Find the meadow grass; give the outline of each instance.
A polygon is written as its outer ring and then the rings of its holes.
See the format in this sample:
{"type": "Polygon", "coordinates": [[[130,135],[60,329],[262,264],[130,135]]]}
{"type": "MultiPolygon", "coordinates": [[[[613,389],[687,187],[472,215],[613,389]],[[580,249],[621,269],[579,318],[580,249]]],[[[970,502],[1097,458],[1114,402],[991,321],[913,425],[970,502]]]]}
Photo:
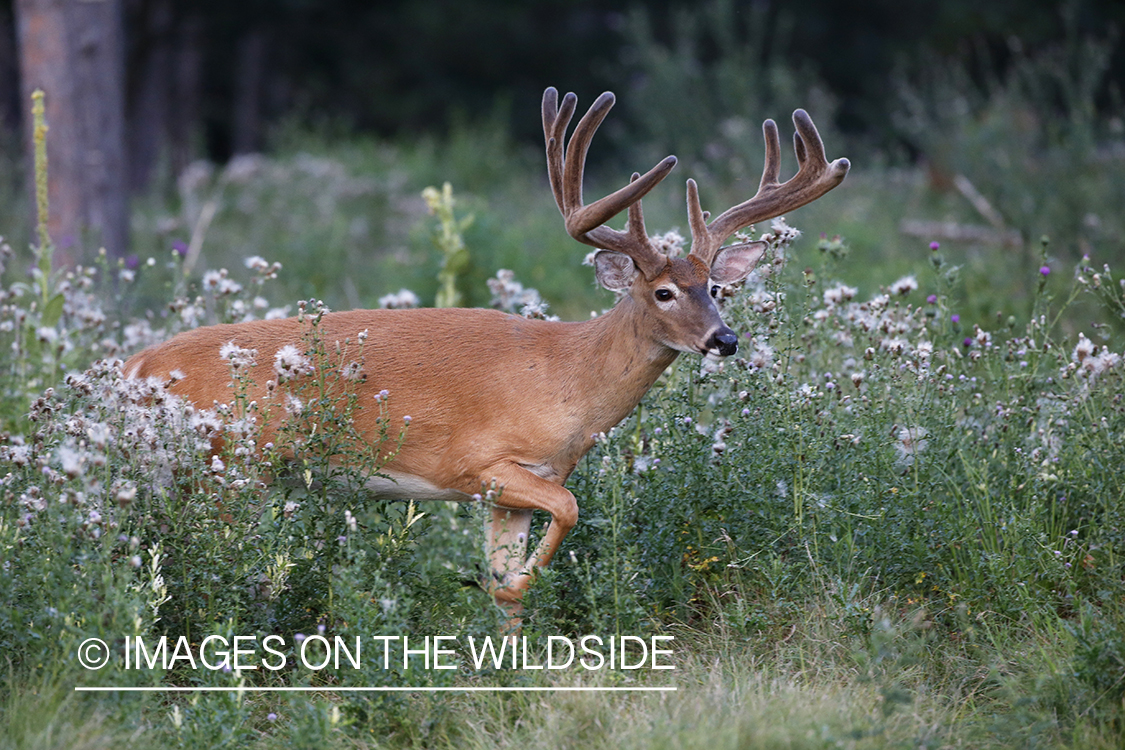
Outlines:
{"type": "MultiPolygon", "coordinates": [[[[205,634],[325,632],[343,636],[437,631],[477,636],[498,630],[501,618],[482,593],[460,582],[481,564],[481,508],[372,504],[360,489],[361,459],[342,470],[323,459],[352,451],[373,460],[349,428],[354,401],[292,395],[319,408],[300,417],[333,428],[315,431],[296,421],[289,439],[307,474],[260,489],[267,472],[287,471],[256,456],[254,411],[238,401],[216,413],[192,411],[151,384],[139,389],[106,364],[57,380],[75,365],[205,320],[238,320],[278,309],[255,301],[280,272],[273,263],[254,259],[240,276],[207,272],[196,291],[182,281],[184,259],[119,271],[117,288],[97,294],[98,272],[54,275],[47,296],[65,299],[51,335],[23,287],[8,287],[9,345],[20,355],[5,373],[8,404],[29,403],[29,417],[10,409],[4,449],[4,647],[13,658],[4,716],[13,747],[131,745],[567,746],[988,747],[1110,747],[1117,742],[1125,649],[1120,608],[1120,363],[1109,328],[1100,343],[1058,329],[1066,305],[1087,297],[1112,315],[1121,311],[1122,287],[1110,270],[1080,265],[1064,295],[1053,295],[1050,276],[1032,267],[1034,317],[990,331],[956,321],[958,274],[939,249],[924,248],[929,275],[891,280],[866,299],[847,283],[847,243],[818,240],[815,266],[792,261],[798,236],[780,221],[765,235],[773,248],[768,264],[745,288],[725,293],[725,317],[745,333],[741,356],[716,367],[685,357],[661,380],[639,410],[600,442],[571,479],[583,512],[561,558],[530,591],[525,633],[540,646],[548,634],[663,633],[676,635],[676,670],[663,684],[652,674],[625,677],[679,687],[675,694],[654,696],[506,695],[283,698],[262,695],[96,698],[67,692],[92,678],[74,663],[75,648],[88,635],[182,635],[197,644],[205,634]],[[128,299],[131,284],[158,286],[161,275],[178,294],[169,317],[124,326],[97,312],[102,298],[128,299]],[[228,441],[221,457],[207,457],[216,433],[228,441]]],[[[356,673],[271,675],[149,671],[96,675],[102,684],[308,685],[621,684],[622,675],[394,672],[366,668],[356,673]]],[[[293,356],[317,362],[314,393],[349,381],[316,336],[317,303],[301,303],[310,334],[293,356]]],[[[525,298],[509,275],[490,289],[512,310],[525,298]]],[[[227,351],[236,385],[251,354],[227,351]]]]}

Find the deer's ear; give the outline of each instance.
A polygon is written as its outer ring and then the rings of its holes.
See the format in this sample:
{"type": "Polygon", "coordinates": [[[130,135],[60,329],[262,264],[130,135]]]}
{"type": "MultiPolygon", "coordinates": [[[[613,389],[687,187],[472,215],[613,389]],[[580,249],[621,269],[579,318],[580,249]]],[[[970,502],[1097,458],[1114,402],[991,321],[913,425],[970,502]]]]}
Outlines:
{"type": "Polygon", "coordinates": [[[712,280],[720,284],[730,284],[745,278],[755,267],[764,254],[767,247],[765,242],[756,241],[720,248],[712,264],[710,274],[712,280]]]}
{"type": "Polygon", "coordinates": [[[631,258],[624,254],[607,250],[599,250],[594,256],[594,263],[596,278],[599,284],[610,291],[619,292],[627,291],[631,286],[639,273],[639,269],[631,258]]]}

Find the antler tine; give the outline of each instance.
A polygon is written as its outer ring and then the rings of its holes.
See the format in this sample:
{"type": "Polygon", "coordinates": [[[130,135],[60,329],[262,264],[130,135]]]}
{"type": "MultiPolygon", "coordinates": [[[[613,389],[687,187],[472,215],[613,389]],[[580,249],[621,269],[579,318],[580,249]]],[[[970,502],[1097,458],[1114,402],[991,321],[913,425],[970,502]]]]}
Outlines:
{"type": "Polygon", "coordinates": [[[776,124],[772,119],[766,119],[763,123],[763,134],[765,142],[765,160],[762,176],[759,187],[759,192],[768,185],[777,185],[779,181],[781,161],[779,136],[776,124]]]}
{"type": "Polygon", "coordinates": [[[548,164],[548,175],[557,206],[565,216],[567,212],[564,195],[563,182],[563,137],[576,108],[577,98],[574,94],[568,94],[563,100],[562,107],[558,107],[558,91],[551,86],[545,91],[542,106],[542,114],[548,164]]]}
{"type": "Polygon", "coordinates": [[[640,199],[665,177],[676,164],[676,158],[670,155],[642,176],[634,175],[629,184],[587,206],[583,205],[582,187],[585,159],[594,134],[616,100],[611,92],[603,93],[580,120],[564,152],[562,143],[577,102],[575,95],[568,92],[559,106],[557,90],[551,87],[544,92],[542,109],[549,177],[554,195],[569,234],[583,243],[624,253],[630,256],[648,278],[665,265],[666,259],[653,248],[647,237],[639,204],[640,199]],[[626,231],[615,230],[605,225],[606,220],[629,208],[629,224],[626,231]]]}
{"type": "Polygon", "coordinates": [[[844,157],[828,163],[823,143],[809,115],[801,108],[792,113],[795,127],[794,148],[799,166],[798,173],[784,183],[779,183],[780,165],[780,145],[776,124],[768,119],[762,124],[765,141],[765,163],[759,188],[754,197],[724,212],[708,225],[700,218],[703,214],[700,208],[697,189],[690,183],[688,190],[688,210],[692,233],[692,253],[707,263],[711,263],[722,244],[739,229],[801,207],[825,194],[843,181],[850,167],[850,162],[844,157]]]}
{"type": "MultiPolygon", "coordinates": [[[[568,207],[576,212],[572,216],[580,215],[583,207],[582,198],[583,179],[585,160],[594,134],[615,103],[615,96],[610,92],[605,92],[598,97],[578,123],[567,146],[565,157],[564,195],[568,207]]],[[[594,226],[603,222],[598,221],[594,226]]]]}

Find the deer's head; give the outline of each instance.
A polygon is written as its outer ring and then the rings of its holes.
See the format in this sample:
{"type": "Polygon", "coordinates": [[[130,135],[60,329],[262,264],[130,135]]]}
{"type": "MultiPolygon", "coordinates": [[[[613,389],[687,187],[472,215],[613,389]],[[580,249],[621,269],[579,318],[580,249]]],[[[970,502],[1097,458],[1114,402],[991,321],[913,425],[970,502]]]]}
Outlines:
{"type": "Polygon", "coordinates": [[[692,237],[691,252],[684,258],[670,258],[657,250],[646,232],[640,201],[677,163],[670,155],[644,175],[634,174],[628,185],[590,205],[583,205],[582,182],[585,159],[592,136],[615,102],[612,93],[603,93],[579,122],[564,153],[563,140],[578,101],[574,94],[566,94],[560,105],[555,88],[545,90],[542,109],[549,177],[554,194],[571,237],[600,249],[595,256],[596,277],[604,287],[627,295],[644,313],[656,339],[673,350],[728,356],[737,350],[737,334],[723,323],[714,299],[720,287],[746,278],[767,248],[762,241],[722,246],[738,230],[807,204],[842,182],[850,166],[846,158],[827,163],[823,143],[805,110],[794,111],[794,145],[799,165],[798,173],[785,183],[779,183],[780,149],[777,128],[772,120],[764,121],[765,164],[759,189],[754,197],[729,209],[708,224],[709,213],[701,210],[696,182],[687,180],[687,205],[692,237]],[[614,230],[604,223],[626,208],[629,220],[624,230],[614,230]]]}

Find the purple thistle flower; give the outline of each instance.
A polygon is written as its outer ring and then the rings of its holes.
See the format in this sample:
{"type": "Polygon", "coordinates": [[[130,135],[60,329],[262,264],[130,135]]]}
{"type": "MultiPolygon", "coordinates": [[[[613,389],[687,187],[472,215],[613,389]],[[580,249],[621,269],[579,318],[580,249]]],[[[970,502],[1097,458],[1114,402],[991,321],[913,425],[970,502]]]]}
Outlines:
{"type": "Polygon", "coordinates": [[[186,257],[189,248],[187,244],[181,240],[177,240],[172,243],[172,250],[182,258],[186,257]]]}
{"type": "Polygon", "coordinates": [[[959,323],[960,319],[960,318],[959,314],[953,314],[950,319],[952,323],[959,323]]]}
{"type": "Polygon", "coordinates": [[[941,248],[940,247],[940,243],[936,241],[932,241],[929,246],[932,251],[936,251],[941,248]]]}
{"type": "Polygon", "coordinates": [[[928,304],[935,304],[937,301],[937,296],[933,294],[932,294],[928,296],[926,300],[928,304]]]}
{"type": "Polygon", "coordinates": [[[1051,272],[1050,267],[1046,265],[1039,267],[1039,273],[1044,277],[1048,276],[1051,272]]]}
{"type": "Polygon", "coordinates": [[[974,340],[970,337],[966,337],[963,341],[963,346],[966,348],[972,347],[971,346],[974,340]]]}

